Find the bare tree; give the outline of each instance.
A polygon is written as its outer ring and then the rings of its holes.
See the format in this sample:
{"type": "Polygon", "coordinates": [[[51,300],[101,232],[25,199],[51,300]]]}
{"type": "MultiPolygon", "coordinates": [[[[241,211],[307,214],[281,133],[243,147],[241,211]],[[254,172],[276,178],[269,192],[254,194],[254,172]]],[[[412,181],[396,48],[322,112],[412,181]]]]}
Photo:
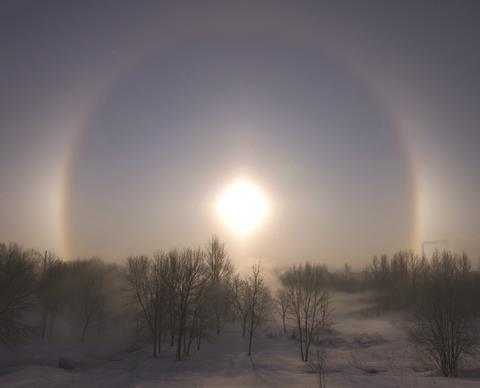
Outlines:
{"type": "Polygon", "coordinates": [[[53,333],[56,317],[61,308],[65,298],[64,295],[65,279],[67,272],[67,266],[59,259],[49,252],[45,251],[42,262],[37,293],[40,311],[41,321],[41,337],[45,338],[47,334],[47,329],[50,325],[50,335],[53,333]]]}
{"type": "Polygon", "coordinates": [[[257,263],[252,266],[251,272],[247,278],[246,282],[247,290],[248,312],[248,326],[249,338],[248,355],[251,357],[253,340],[257,327],[261,325],[265,319],[269,311],[269,307],[271,303],[271,298],[269,290],[265,283],[261,268],[259,263],[257,263]]]}
{"type": "Polygon", "coordinates": [[[286,321],[287,315],[289,308],[289,302],[288,295],[285,289],[278,289],[277,291],[276,300],[275,300],[277,308],[280,314],[282,321],[283,333],[286,334],[286,321]]]}
{"type": "Polygon", "coordinates": [[[204,286],[205,276],[204,253],[199,249],[193,249],[187,248],[180,253],[178,261],[178,281],[177,292],[178,314],[177,341],[177,346],[176,357],[179,362],[182,358],[182,347],[185,354],[186,349],[186,331],[188,314],[193,302],[195,294],[204,286]]]}
{"type": "Polygon", "coordinates": [[[236,316],[239,320],[241,325],[242,333],[242,337],[245,337],[247,328],[247,323],[249,315],[249,295],[248,284],[246,280],[240,278],[238,274],[233,278],[232,285],[232,292],[231,301],[234,312],[236,316]]]}
{"type": "Polygon", "coordinates": [[[139,307],[145,322],[151,334],[152,346],[152,354],[154,358],[161,349],[161,338],[162,330],[161,330],[163,285],[162,283],[165,257],[163,253],[158,253],[154,261],[145,256],[137,256],[128,258],[127,263],[127,280],[129,285],[131,296],[139,307]]]}
{"type": "Polygon", "coordinates": [[[85,341],[88,329],[93,325],[99,323],[103,316],[107,300],[106,275],[106,267],[100,259],[92,259],[88,260],[77,260],[70,264],[69,284],[70,290],[69,301],[69,305],[81,327],[81,342],[85,341]]]}
{"type": "Polygon", "coordinates": [[[293,266],[281,275],[281,279],[282,285],[288,297],[288,301],[291,313],[297,325],[300,348],[302,361],[308,361],[310,346],[312,342],[318,335],[320,331],[329,327],[332,323],[331,316],[332,311],[330,304],[330,299],[326,284],[328,272],[324,266],[314,265],[307,263],[305,265],[293,266]]]}
{"type": "Polygon", "coordinates": [[[166,322],[169,333],[171,347],[175,346],[175,340],[178,324],[178,297],[179,273],[179,252],[175,249],[168,251],[165,261],[166,270],[162,271],[166,294],[166,313],[167,317],[166,322]]]}
{"type": "Polygon", "coordinates": [[[168,306],[167,302],[168,294],[168,279],[171,274],[171,269],[169,263],[169,255],[161,251],[154,255],[154,258],[152,266],[152,272],[150,282],[153,292],[156,321],[154,325],[156,328],[155,332],[158,333],[153,337],[156,337],[158,352],[160,352],[162,347],[162,339],[164,334],[164,330],[167,323],[168,313],[168,306]]]}
{"type": "Polygon", "coordinates": [[[217,236],[213,236],[207,245],[206,254],[206,268],[208,280],[208,297],[215,319],[216,332],[218,336],[228,313],[228,297],[229,285],[233,270],[233,267],[226,252],[224,244],[219,240],[217,236]]]}
{"type": "Polygon", "coordinates": [[[0,342],[9,347],[32,331],[33,327],[25,322],[25,314],[32,309],[34,294],[36,289],[35,268],[35,264],[28,252],[15,245],[7,246],[0,243],[0,342]]]}
{"type": "Polygon", "coordinates": [[[436,365],[446,377],[457,377],[459,363],[464,356],[473,350],[477,343],[477,334],[474,323],[474,313],[471,305],[470,292],[468,285],[470,267],[466,256],[455,256],[448,252],[436,253],[433,256],[427,275],[420,289],[420,297],[413,310],[411,324],[409,331],[410,337],[414,344],[425,351],[436,365]]]}
{"type": "Polygon", "coordinates": [[[377,301],[380,308],[385,309],[396,309],[403,310],[412,306],[415,302],[418,295],[418,287],[421,282],[424,275],[427,261],[424,257],[420,257],[411,251],[399,251],[393,255],[390,260],[387,255],[382,255],[380,261],[374,256],[372,264],[366,267],[366,283],[371,287],[378,291],[377,301]]]}
{"type": "Polygon", "coordinates": [[[313,373],[317,374],[318,384],[318,388],[326,388],[327,384],[326,374],[327,360],[327,354],[326,350],[321,348],[318,342],[316,342],[315,347],[315,357],[313,361],[309,361],[309,365],[313,373]]]}
{"type": "Polygon", "coordinates": [[[193,297],[191,310],[189,314],[187,325],[188,331],[189,332],[187,344],[185,350],[185,355],[189,356],[191,344],[195,339],[196,345],[197,352],[200,348],[202,339],[209,327],[217,324],[216,317],[212,317],[210,307],[211,305],[208,300],[210,295],[207,293],[208,287],[208,277],[205,281],[201,282],[195,292],[193,297]]]}

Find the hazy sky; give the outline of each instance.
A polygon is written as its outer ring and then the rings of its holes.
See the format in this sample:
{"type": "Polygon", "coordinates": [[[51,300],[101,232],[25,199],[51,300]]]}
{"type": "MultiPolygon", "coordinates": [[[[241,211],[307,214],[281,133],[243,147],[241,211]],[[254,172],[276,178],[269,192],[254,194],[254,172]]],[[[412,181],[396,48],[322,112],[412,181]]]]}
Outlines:
{"type": "Polygon", "coordinates": [[[479,1],[362,2],[162,1],[18,1],[0,2],[0,241],[15,241],[29,247],[53,250],[67,258],[96,255],[121,261],[128,255],[187,245],[202,245],[214,232],[226,241],[231,256],[238,264],[259,257],[274,266],[310,258],[340,267],[346,260],[360,266],[374,254],[409,248],[419,251],[422,240],[449,239],[446,248],[467,251],[475,260],[480,254],[480,13],[479,1]],[[266,221],[242,239],[220,221],[214,205],[223,189],[238,178],[246,178],[258,185],[272,205],[266,221]]]}

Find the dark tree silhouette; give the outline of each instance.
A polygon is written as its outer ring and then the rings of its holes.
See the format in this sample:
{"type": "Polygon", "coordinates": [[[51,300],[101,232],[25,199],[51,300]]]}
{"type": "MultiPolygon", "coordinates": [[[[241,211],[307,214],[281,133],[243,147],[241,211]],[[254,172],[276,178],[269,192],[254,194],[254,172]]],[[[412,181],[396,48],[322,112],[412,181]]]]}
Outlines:
{"type": "Polygon", "coordinates": [[[54,329],[57,313],[58,314],[65,302],[66,277],[68,266],[61,260],[57,258],[52,254],[45,251],[44,256],[42,260],[37,293],[41,318],[41,337],[45,338],[47,334],[47,329],[50,325],[49,333],[52,334],[54,329]]]}
{"type": "Polygon", "coordinates": [[[97,258],[87,260],[76,260],[69,265],[69,306],[81,328],[81,334],[80,339],[84,343],[88,330],[92,325],[100,323],[103,316],[108,298],[106,278],[107,270],[104,262],[97,258]]]}
{"type": "Polygon", "coordinates": [[[178,276],[177,274],[178,283],[176,288],[178,308],[177,344],[176,357],[178,361],[182,360],[182,346],[185,353],[186,348],[185,344],[186,340],[186,336],[187,320],[189,311],[192,307],[195,298],[195,294],[200,291],[205,285],[205,273],[204,252],[199,249],[193,249],[187,248],[180,252],[178,260],[178,276]]]}
{"type": "Polygon", "coordinates": [[[161,328],[163,293],[164,288],[162,282],[164,277],[162,271],[164,267],[162,262],[165,256],[161,253],[157,255],[156,259],[152,260],[145,256],[138,256],[127,258],[127,279],[131,297],[136,303],[141,310],[141,314],[150,332],[152,341],[152,351],[153,357],[156,357],[157,353],[161,348],[161,328]]]}
{"type": "Polygon", "coordinates": [[[288,302],[291,314],[296,323],[300,347],[302,361],[308,361],[310,347],[312,343],[318,336],[320,331],[327,328],[331,325],[331,312],[330,299],[327,287],[328,272],[325,266],[313,265],[307,262],[305,265],[293,266],[281,275],[281,280],[282,286],[288,297],[288,302]]]}
{"type": "Polygon", "coordinates": [[[282,322],[283,333],[286,334],[286,321],[287,315],[289,308],[289,302],[287,292],[283,289],[279,289],[278,288],[275,302],[276,302],[277,309],[280,315],[282,322]]]}
{"type": "Polygon", "coordinates": [[[420,287],[420,296],[413,309],[409,335],[414,344],[424,350],[446,377],[456,377],[458,373],[458,364],[464,356],[473,350],[477,343],[477,332],[474,323],[474,311],[472,307],[471,291],[469,287],[470,269],[468,259],[465,255],[455,256],[448,252],[435,252],[423,283],[420,287]]]}
{"type": "Polygon", "coordinates": [[[237,319],[239,319],[241,325],[242,333],[242,337],[245,337],[247,328],[247,323],[249,315],[249,293],[247,281],[242,279],[238,274],[234,276],[232,283],[232,294],[231,301],[233,309],[237,319]]]}
{"type": "Polygon", "coordinates": [[[34,298],[37,285],[35,274],[35,264],[31,254],[17,245],[8,245],[0,244],[0,342],[9,347],[13,346],[16,342],[32,332],[33,327],[25,322],[25,315],[34,307],[34,298]]]}
{"type": "Polygon", "coordinates": [[[206,269],[208,281],[208,288],[207,290],[208,298],[215,321],[216,334],[219,335],[222,327],[228,315],[229,301],[228,292],[233,270],[233,267],[226,252],[224,244],[219,240],[217,236],[213,236],[207,245],[206,252],[206,269]]]}
{"type": "Polygon", "coordinates": [[[261,268],[259,263],[253,265],[250,273],[246,280],[246,287],[248,307],[248,326],[249,338],[248,355],[251,356],[252,352],[253,339],[255,335],[257,328],[263,323],[269,312],[269,309],[271,305],[271,298],[269,290],[265,283],[261,268]]]}

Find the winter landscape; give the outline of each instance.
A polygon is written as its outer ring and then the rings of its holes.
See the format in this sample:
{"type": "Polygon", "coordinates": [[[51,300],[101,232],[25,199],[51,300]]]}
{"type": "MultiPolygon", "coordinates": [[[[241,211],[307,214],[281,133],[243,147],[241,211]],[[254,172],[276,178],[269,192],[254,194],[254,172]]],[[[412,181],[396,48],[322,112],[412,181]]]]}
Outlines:
{"type": "Polygon", "coordinates": [[[478,302],[471,295],[478,295],[480,279],[466,256],[457,257],[447,252],[435,252],[430,260],[419,257],[410,252],[399,252],[390,260],[387,256],[375,257],[362,274],[353,274],[347,264],[342,272],[330,273],[326,267],[308,263],[296,265],[276,274],[277,279],[269,279],[259,261],[244,275],[236,274],[223,244],[217,237],[212,237],[204,251],[188,249],[155,254],[153,258],[142,256],[129,257],[125,266],[107,265],[98,259],[64,262],[49,255],[23,251],[17,246],[1,246],[2,294],[2,321],[0,338],[6,347],[2,349],[0,382],[6,386],[116,386],[373,386],[476,386],[480,381],[477,347],[478,302]]]}
{"type": "Polygon", "coordinates": [[[480,379],[480,91],[480,1],[468,0],[421,1],[369,0],[194,0],[1,0],[0,5],[0,387],[320,387],[480,387],[480,379]]]}

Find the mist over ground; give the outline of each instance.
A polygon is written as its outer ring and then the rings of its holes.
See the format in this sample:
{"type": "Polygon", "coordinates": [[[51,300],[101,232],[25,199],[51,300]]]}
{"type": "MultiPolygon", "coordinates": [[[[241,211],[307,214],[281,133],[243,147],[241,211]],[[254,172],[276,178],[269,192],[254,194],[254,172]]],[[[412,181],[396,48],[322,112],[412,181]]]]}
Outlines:
{"type": "Polygon", "coordinates": [[[318,263],[303,263],[282,269],[263,267],[261,261],[255,262],[248,271],[237,272],[230,260],[224,243],[214,236],[200,249],[185,248],[157,252],[151,256],[131,256],[122,263],[109,264],[97,258],[64,262],[47,251],[43,254],[14,245],[0,245],[0,342],[0,384],[8,387],[95,386],[129,387],[140,386],[357,386],[474,386],[480,382],[478,331],[480,308],[477,298],[480,276],[466,255],[437,251],[429,259],[404,250],[391,257],[374,257],[363,271],[353,271],[347,263],[342,270],[331,270],[318,263]]]}
{"type": "Polygon", "coordinates": [[[295,0],[190,1],[1,0],[0,5],[0,386],[11,387],[335,387],[480,387],[480,173],[480,110],[480,1],[468,0],[295,0]]]}

